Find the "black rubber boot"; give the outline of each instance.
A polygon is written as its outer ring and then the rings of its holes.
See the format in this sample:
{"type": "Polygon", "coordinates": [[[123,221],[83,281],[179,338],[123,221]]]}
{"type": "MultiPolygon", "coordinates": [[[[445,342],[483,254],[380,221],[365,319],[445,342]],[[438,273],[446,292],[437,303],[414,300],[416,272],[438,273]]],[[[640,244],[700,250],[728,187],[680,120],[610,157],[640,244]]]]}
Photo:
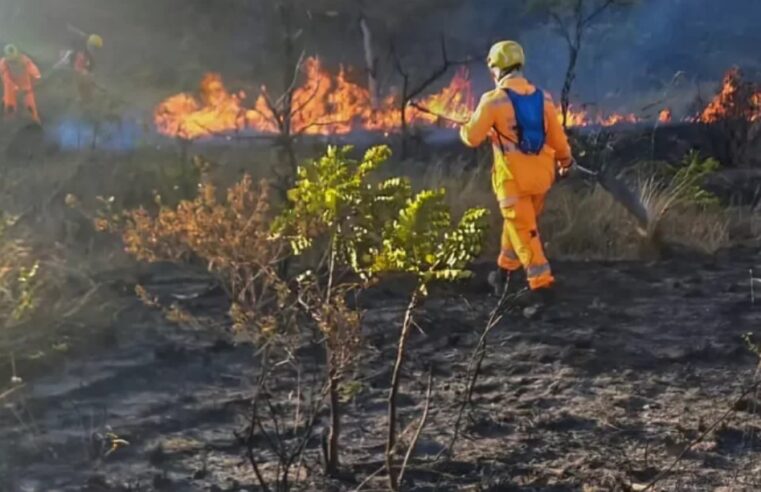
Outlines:
{"type": "Polygon", "coordinates": [[[521,296],[519,303],[525,308],[530,309],[534,313],[544,310],[553,304],[555,299],[555,292],[553,288],[549,287],[550,288],[544,288],[528,291],[525,296],[521,296]]]}

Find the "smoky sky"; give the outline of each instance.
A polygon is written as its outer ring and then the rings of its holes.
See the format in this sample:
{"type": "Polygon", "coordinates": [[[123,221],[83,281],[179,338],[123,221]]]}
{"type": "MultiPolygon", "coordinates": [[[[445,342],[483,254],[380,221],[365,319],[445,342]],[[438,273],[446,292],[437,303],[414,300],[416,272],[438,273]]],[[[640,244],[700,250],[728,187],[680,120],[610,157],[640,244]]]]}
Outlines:
{"type": "MultiPolygon", "coordinates": [[[[117,77],[125,81],[139,73],[143,84],[154,84],[164,90],[192,88],[204,70],[215,70],[237,82],[248,81],[252,85],[281,82],[281,36],[271,0],[0,0],[0,42],[18,41],[45,64],[54,61],[66,23],[73,23],[89,31],[102,33],[107,40],[101,65],[104,77],[117,77]]],[[[589,34],[583,48],[573,94],[575,100],[615,106],[644,94],[661,91],[678,71],[692,84],[718,82],[727,68],[739,64],[750,77],[758,78],[761,72],[758,48],[761,44],[761,0],[642,0],[634,7],[616,10],[604,16],[589,34]]],[[[471,71],[478,91],[489,88],[488,76],[482,61],[490,43],[502,39],[517,39],[525,45],[528,58],[527,75],[554,94],[559,93],[568,56],[564,42],[552,26],[539,17],[524,17],[524,0],[478,0],[429,2],[430,11],[422,10],[413,15],[395,17],[394,5],[403,0],[378,0],[370,22],[376,34],[376,48],[389,84],[393,84],[393,71],[387,51],[393,42],[410,72],[423,76],[438,62],[438,38],[446,37],[453,57],[473,56],[471,71]]],[[[363,61],[362,44],[356,16],[358,1],[297,1],[300,47],[308,54],[321,55],[327,66],[335,67],[340,63],[362,68],[363,61]],[[333,4],[338,15],[330,8],[317,6],[333,4]]]]}
{"type": "MultiPolygon", "coordinates": [[[[758,77],[761,65],[758,49],[761,44],[761,30],[757,27],[761,14],[761,0],[643,0],[636,6],[612,11],[592,29],[583,47],[574,92],[579,100],[600,102],[631,99],[639,93],[662,90],[679,71],[688,81],[699,82],[718,81],[728,68],[735,65],[742,67],[750,77],[758,77]]],[[[535,24],[521,29],[520,23],[503,21],[510,12],[497,16],[484,15],[484,4],[489,3],[495,13],[502,1],[485,2],[477,9],[472,9],[466,29],[494,39],[515,37],[524,43],[529,60],[528,73],[555,92],[559,91],[568,57],[566,46],[551,24],[537,20],[535,24]]],[[[463,4],[463,13],[473,8],[463,4]]]]}

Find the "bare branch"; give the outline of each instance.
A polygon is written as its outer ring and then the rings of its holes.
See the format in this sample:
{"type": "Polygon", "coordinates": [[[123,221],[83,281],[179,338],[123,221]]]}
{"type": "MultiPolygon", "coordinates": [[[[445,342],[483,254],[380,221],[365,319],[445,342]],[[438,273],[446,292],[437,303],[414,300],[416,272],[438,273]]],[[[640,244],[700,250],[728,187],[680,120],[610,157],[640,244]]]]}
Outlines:
{"type": "Polygon", "coordinates": [[[594,11],[582,20],[581,24],[582,29],[587,27],[598,17],[603,13],[610,7],[616,3],[616,0],[607,0],[594,11]]]}
{"type": "Polygon", "coordinates": [[[296,86],[303,63],[305,56],[305,51],[302,51],[294,67],[294,71],[292,80],[288,87],[280,97],[277,101],[277,104],[280,105],[288,95],[292,95],[296,88],[296,86]]]}
{"type": "Polygon", "coordinates": [[[401,467],[397,481],[399,484],[403,483],[403,478],[410,458],[418,442],[423,429],[427,421],[430,407],[433,383],[433,370],[430,366],[429,373],[428,382],[424,407],[419,424],[412,440],[408,448],[401,467]]]}
{"type": "Polygon", "coordinates": [[[551,12],[550,16],[555,22],[558,26],[560,32],[563,37],[566,41],[569,46],[573,46],[573,43],[571,39],[570,30],[565,22],[557,12],[551,12]]]}

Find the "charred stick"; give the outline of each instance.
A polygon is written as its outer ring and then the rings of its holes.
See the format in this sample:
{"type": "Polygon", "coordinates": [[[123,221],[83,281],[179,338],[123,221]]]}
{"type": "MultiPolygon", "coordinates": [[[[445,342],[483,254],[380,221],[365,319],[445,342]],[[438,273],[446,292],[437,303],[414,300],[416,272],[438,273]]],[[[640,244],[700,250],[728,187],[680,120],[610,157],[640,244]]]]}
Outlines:
{"type": "Polygon", "coordinates": [[[491,330],[500,322],[503,317],[503,310],[508,299],[508,290],[506,287],[497,305],[491,312],[487,323],[471,356],[466,373],[467,385],[464,395],[459,407],[452,437],[448,446],[446,452],[451,453],[458,438],[463,416],[467,407],[472,403],[472,395],[486,355],[486,344],[487,338],[491,330]]]}
{"type": "Polygon", "coordinates": [[[433,111],[411,100],[408,105],[424,113],[429,114],[436,117],[449,122],[454,123],[458,125],[463,125],[467,123],[466,121],[458,120],[453,118],[433,111]]]}
{"type": "Polygon", "coordinates": [[[394,491],[398,491],[398,485],[397,476],[394,471],[394,456],[396,444],[396,432],[397,400],[401,377],[401,371],[405,356],[406,350],[406,346],[412,324],[413,314],[418,305],[419,301],[420,291],[416,290],[412,295],[408,306],[405,313],[405,317],[403,322],[397,349],[397,354],[392,375],[391,387],[389,392],[388,401],[388,418],[387,437],[385,455],[386,467],[388,475],[389,487],[394,491]]]}
{"type": "Polygon", "coordinates": [[[423,412],[420,418],[419,424],[412,440],[407,450],[401,467],[397,481],[399,484],[403,483],[404,475],[410,458],[416,447],[423,430],[427,422],[430,407],[433,383],[433,369],[431,366],[429,369],[428,383],[426,393],[426,397],[423,412]]]}

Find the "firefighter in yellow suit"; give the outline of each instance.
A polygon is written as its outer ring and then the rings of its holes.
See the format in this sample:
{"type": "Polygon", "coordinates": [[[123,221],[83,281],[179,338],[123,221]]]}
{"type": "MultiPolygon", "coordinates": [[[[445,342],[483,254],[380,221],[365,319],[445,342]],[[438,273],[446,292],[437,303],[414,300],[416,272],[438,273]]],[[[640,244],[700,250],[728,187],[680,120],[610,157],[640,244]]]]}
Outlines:
{"type": "Polygon", "coordinates": [[[525,57],[522,47],[512,40],[496,43],[490,50],[487,61],[496,85],[495,89],[484,94],[470,121],[461,128],[460,137],[467,146],[477,147],[490,138],[494,154],[492,173],[492,184],[504,221],[498,265],[499,269],[489,279],[495,289],[504,284],[504,278],[511,272],[525,269],[531,291],[544,291],[553,285],[554,279],[549,263],[545,255],[537,226],[537,219],[542,211],[546,195],[554,182],[557,170],[561,176],[566,174],[574,162],[565,131],[559,121],[555,106],[549,94],[544,96],[544,143],[535,154],[526,154],[520,149],[516,113],[507,90],[522,95],[530,95],[539,90],[522,75],[525,57]]]}

